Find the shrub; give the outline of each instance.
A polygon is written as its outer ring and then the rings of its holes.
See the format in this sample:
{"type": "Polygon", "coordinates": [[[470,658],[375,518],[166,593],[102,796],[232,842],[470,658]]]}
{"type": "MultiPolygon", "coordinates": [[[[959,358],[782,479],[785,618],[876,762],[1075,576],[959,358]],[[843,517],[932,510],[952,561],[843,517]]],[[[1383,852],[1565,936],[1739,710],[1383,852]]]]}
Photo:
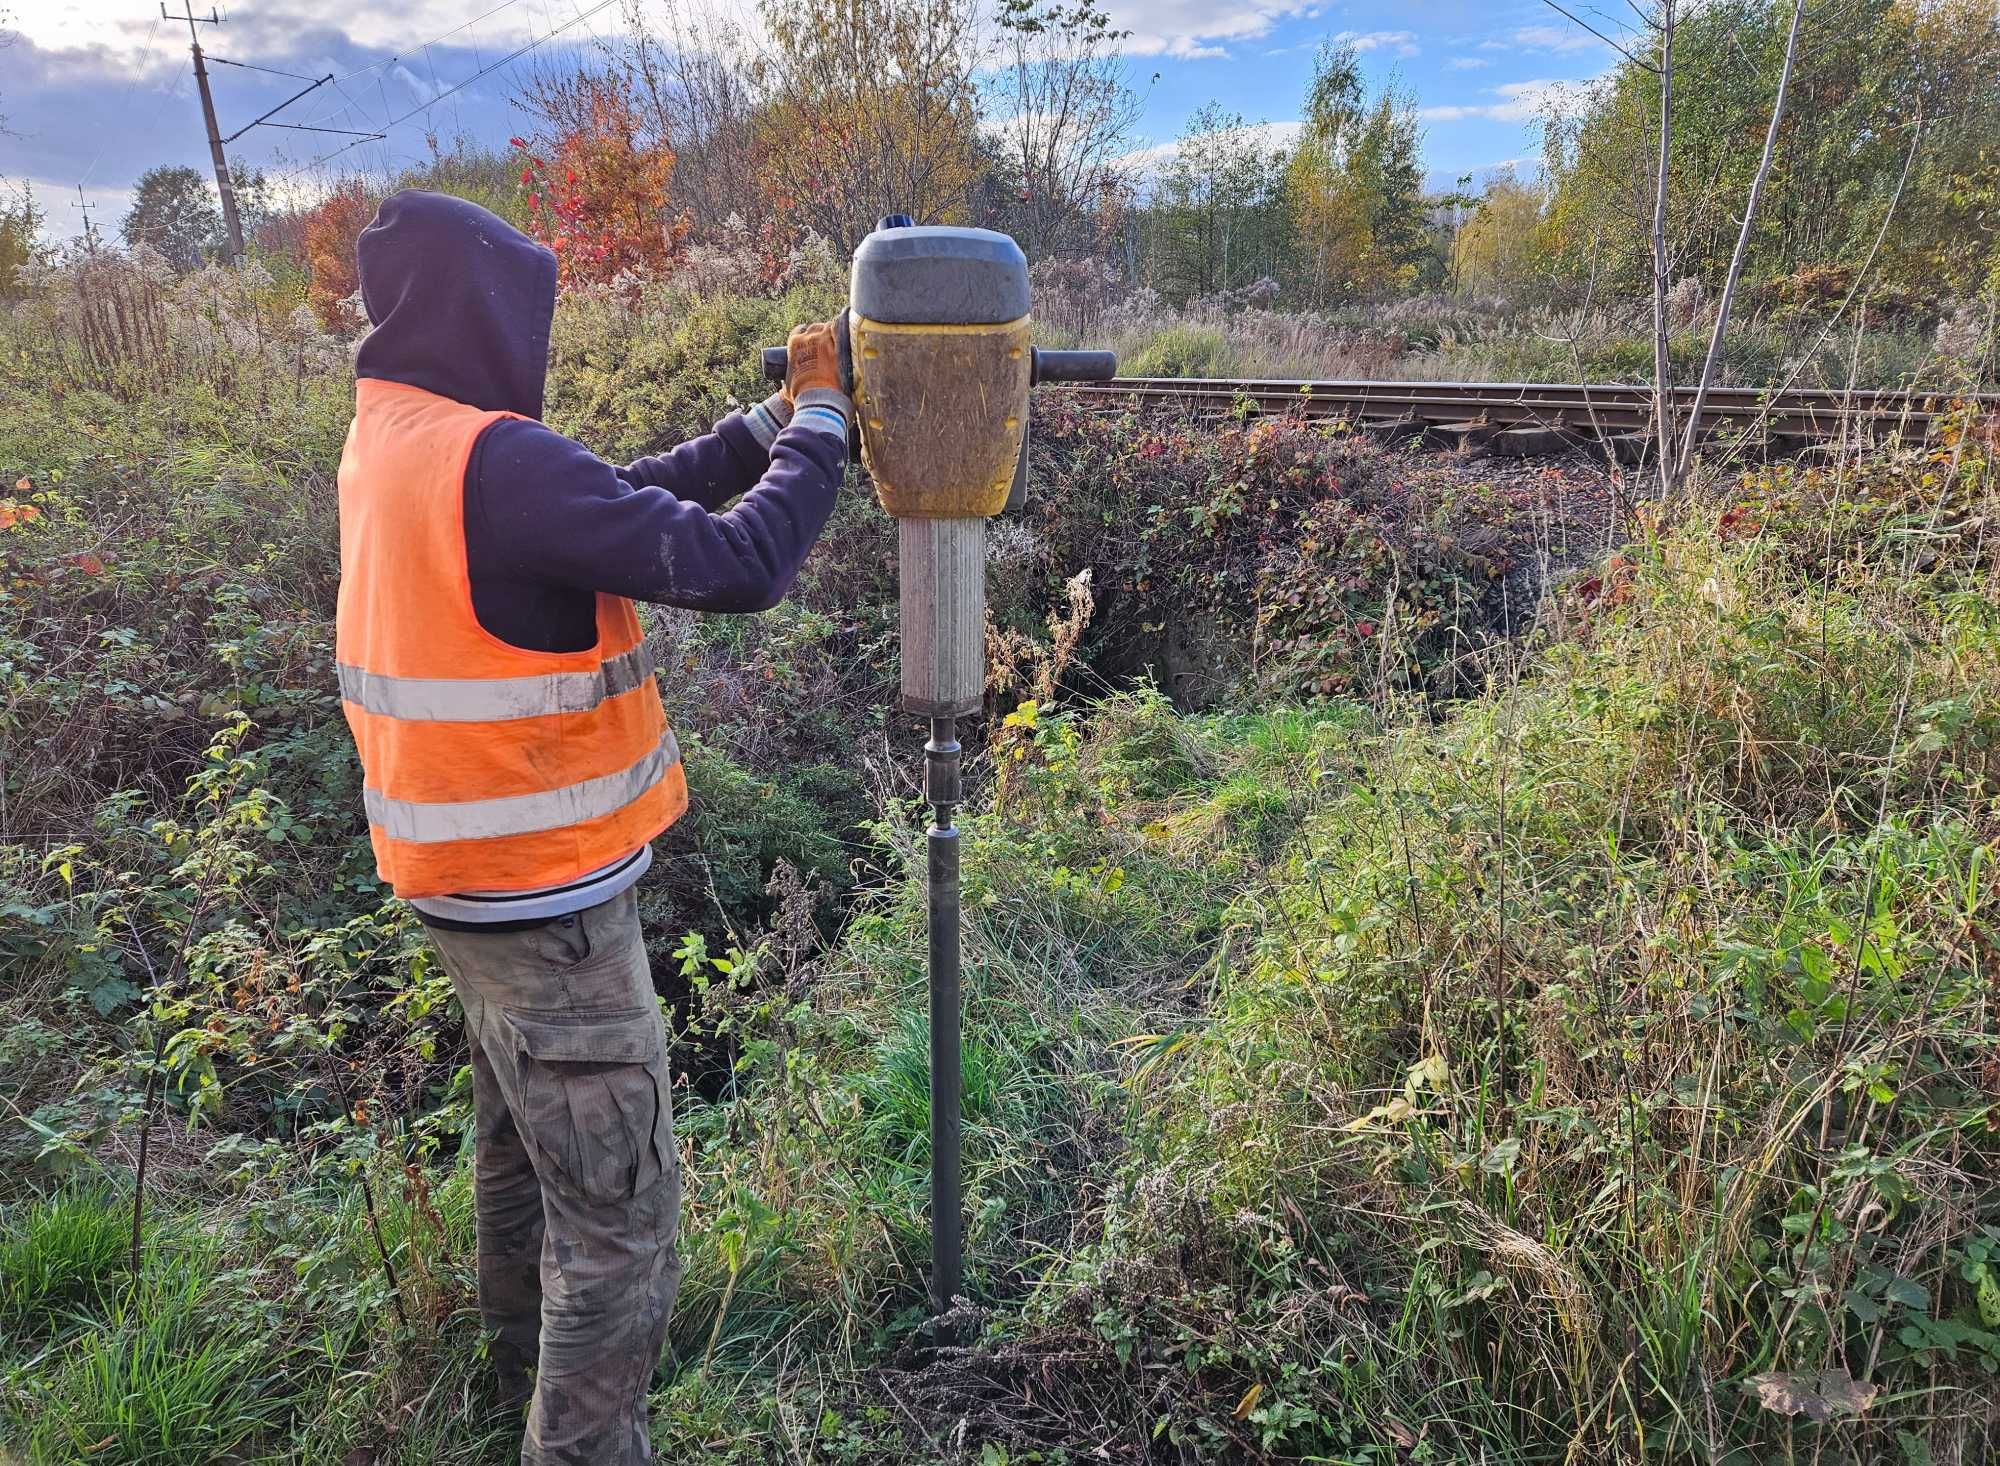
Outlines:
{"type": "Polygon", "coordinates": [[[359,179],[340,183],[327,197],[306,213],[301,231],[304,258],[309,277],[308,302],[321,326],[329,332],[350,334],[365,323],[363,316],[346,303],[359,291],[357,247],[359,233],[372,221],[379,201],[359,179]]]}
{"type": "Polygon", "coordinates": [[[1121,362],[1121,371],[1131,376],[1178,377],[1226,377],[1233,374],[1231,368],[1234,359],[1222,330],[1186,325],[1172,325],[1159,329],[1144,346],[1121,362]]]}

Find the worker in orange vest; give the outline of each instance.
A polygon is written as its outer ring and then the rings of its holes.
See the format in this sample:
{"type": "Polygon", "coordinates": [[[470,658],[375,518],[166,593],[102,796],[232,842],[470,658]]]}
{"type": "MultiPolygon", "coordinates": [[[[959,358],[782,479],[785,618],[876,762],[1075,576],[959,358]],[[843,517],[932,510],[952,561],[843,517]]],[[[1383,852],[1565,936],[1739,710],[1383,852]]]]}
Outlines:
{"type": "Polygon", "coordinates": [[[633,600],[719,611],[762,611],[782,598],[824,526],[845,470],[849,417],[831,323],[795,329],[785,389],[665,455],[615,467],[539,422],[557,278],[557,257],[485,210],[457,198],[408,190],[389,197],[358,241],[361,293],[372,328],[357,353],[356,409],[339,468],[341,561],[336,650],[342,704],[361,758],[367,821],[380,875],[424,920],[465,1010],[475,1101],[479,1297],[505,1399],[529,1404],[521,1459],[529,1466],[616,1466],[650,1459],[645,1402],[678,1286],[679,1175],[662,1023],[632,889],[650,862],[650,841],[686,810],[687,788],[633,600]]]}

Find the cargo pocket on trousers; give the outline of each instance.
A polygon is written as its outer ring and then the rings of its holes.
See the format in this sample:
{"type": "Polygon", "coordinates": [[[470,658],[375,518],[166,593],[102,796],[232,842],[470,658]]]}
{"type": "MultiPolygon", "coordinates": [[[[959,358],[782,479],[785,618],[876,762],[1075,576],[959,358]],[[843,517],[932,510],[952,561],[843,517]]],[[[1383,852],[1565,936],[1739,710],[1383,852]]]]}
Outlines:
{"type": "Polygon", "coordinates": [[[658,1012],[637,1009],[628,1014],[587,1017],[511,1010],[504,1017],[516,1034],[523,1135],[549,1173],[543,1178],[560,1190],[599,1204],[628,1200],[657,1182],[672,1162],[671,1120],[666,1100],[664,1037],[658,1012]]]}

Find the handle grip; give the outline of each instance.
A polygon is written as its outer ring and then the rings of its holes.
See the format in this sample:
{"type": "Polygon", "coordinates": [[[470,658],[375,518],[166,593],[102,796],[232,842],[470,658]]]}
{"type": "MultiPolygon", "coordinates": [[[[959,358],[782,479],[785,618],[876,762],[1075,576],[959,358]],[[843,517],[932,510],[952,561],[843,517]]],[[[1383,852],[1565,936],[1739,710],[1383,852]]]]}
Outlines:
{"type": "MultiPolygon", "coordinates": [[[[1035,348],[1032,357],[1031,383],[1104,381],[1113,379],[1118,372],[1115,352],[1087,350],[1052,351],[1035,348]]],[[[773,382],[784,382],[788,367],[787,349],[781,346],[763,348],[762,366],[764,378],[773,382]]]]}
{"type": "MultiPolygon", "coordinates": [[[[852,394],[854,379],[849,320],[849,311],[844,308],[834,319],[840,377],[842,389],[852,394]]],[[[789,366],[787,346],[764,347],[760,355],[764,379],[780,384],[786,380],[789,366]]]]}
{"type": "Polygon", "coordinates": [[[1031,383],[1109,381],[1117,375],[1117,357],[1112,351],[1074,350],[1053,351],[1036,348],[1032,354],[1031,383]]]}

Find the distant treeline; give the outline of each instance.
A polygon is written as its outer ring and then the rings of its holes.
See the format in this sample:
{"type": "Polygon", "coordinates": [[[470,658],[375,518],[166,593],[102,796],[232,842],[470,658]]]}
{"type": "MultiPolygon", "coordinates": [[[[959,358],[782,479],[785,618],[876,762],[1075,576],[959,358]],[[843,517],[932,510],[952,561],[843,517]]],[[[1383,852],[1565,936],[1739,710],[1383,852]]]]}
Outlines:
{"type": "MultiPolygon", "coordinates": [[[[761,37],[678,9],[633,14],[629,34],[585,62],[543,63],[521,85],[525,129],[502,150],[464,141],[400,176],[327,180],[320,204],[300,208],[249,169],[236,182],[254,250],[307,280],[322,319],[352,290],[351,238],[386,189],[415,183],[470,195],[558,248],[571,285],[675,271],[701,250],[726,252],[741,289],[779,283],[814,238],[842,257],[882,213],[984,225],[1014,233],[1035,260],[1085,266],[1112,293],[1147,288],[1173,306],[1203,300],[1321,309],[1440,289],[1575,305],[1644,293],[1650,280],[1649,231],[1658,144],[1660,31],[1643,16],[1620,40],[1627,53],[1607,79],[1549,93],[1542,167],[1441,193],[1424,187],[1417,99],[1394,85],[1369,93],[1352,46],[1331,40],[1321,50],[1289,141],[1214,104],[1197,111],[1174,148],[1134,153],[1139,101],[1120,32],[1091,0],[945,0],[761,0],[761,37]]],[[[1870,301],[1918,315],[1995,290],[2000,190],[2000,21],[1993,0],[1833,0],[1806,15],[1789,101],[1744,276],[1758,303],[1809,310],[1846,294],[1867,266],[1870,301]]],[[[1721,0],[1685,9],[1676,27],[1668,235],[1673,277],[1715,285],[1727,267],[1772,106],[1791,7],[1768,0],[1721,0]]],[[[211,183],[194,168],[160,168],[145,175],[121,233],[185,269],[217,256],[222,232],[211,183]]],[[[34,254],[35,205],[25,194],[0,210],[0,287],[34,254]]]]}

